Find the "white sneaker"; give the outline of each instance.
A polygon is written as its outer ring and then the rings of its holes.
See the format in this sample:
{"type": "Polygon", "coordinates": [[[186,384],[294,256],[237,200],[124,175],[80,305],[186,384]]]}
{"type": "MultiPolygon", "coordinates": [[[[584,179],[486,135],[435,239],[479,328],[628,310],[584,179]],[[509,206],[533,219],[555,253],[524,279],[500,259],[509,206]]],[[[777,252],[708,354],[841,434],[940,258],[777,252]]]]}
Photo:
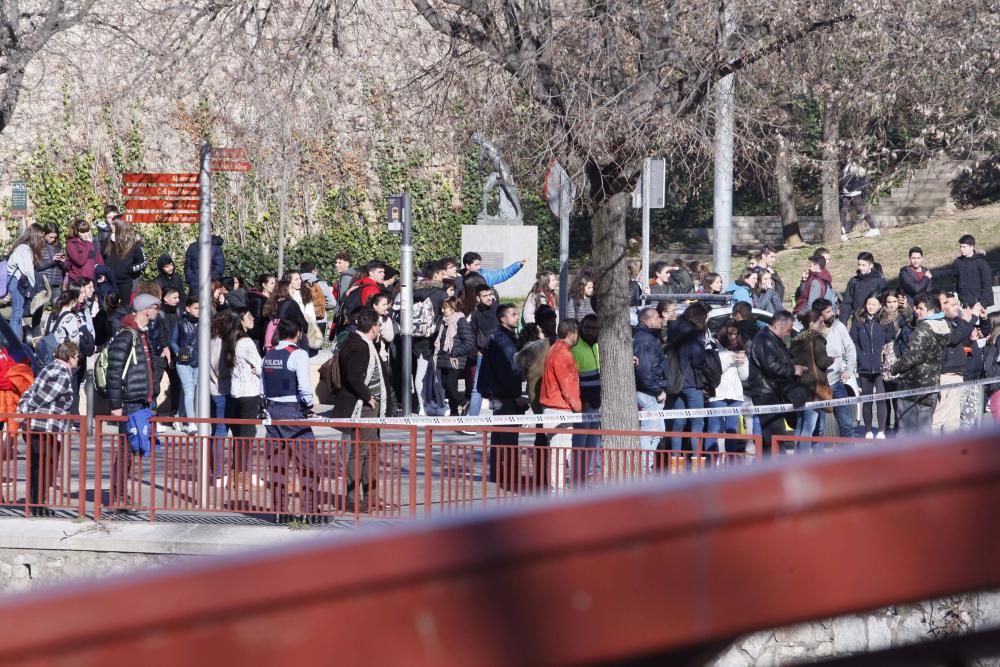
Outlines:
{"type": "Polygon", "coordinates": [[[875,439],[883,440],[886,439],[885,436],[884,432],[880,431],[875,435],[875,439]]]}
{"type": "Polygon", "coordinates": [[[265,484],[262,482],[257,474],[251,474],[251,484],[256,487],[261,487],[265,484]]]}
{"type": "Polygon", "coordinates": [[[844,243],[848,242],[849,238],[848,234],[845,233],[841,235],[841,239],[843,243],[844,243]]]}
{"type": "Polygon", "coordinates": [[[865,438],[868,439],[874,439],[874,435],[873,432],[869,431],[867,433],[866,431],[865,438]]]}
{"type": "Polygon", "coordinates": [[[876,237],[880,236],[880,230],[877,228],[873,228],[865,232],[864,236],[867,237],[876,237]]]}
{"type": "Polygon", "coordinates": [[[226,486],[228,482],[228,475],[225,475],[221,478],[217,478],[214,483],[215,488],[222,488],[226,486]]]}

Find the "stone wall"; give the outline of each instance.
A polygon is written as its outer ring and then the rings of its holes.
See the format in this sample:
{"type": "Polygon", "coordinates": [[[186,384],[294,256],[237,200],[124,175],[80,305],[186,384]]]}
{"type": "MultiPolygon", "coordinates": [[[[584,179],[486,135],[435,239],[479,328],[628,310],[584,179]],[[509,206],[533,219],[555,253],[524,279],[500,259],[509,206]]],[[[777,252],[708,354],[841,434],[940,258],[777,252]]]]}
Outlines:
{"type": "Polygon", "coordinates": [[[65,550],[5,549],[0,549],[0,592],[7,593],[26,590],[40,586],[62,583],[68,580],[110,576],[136,570],[160,567],[169,563],[182,561],[197,557],[173,554],[158,554],[65,550]]]}
{"type": "Polygon", "coordinates": [[[977,594],[953,597],[911,605],[900,605],[866,614],[851,615],[750,635],[734,645],[713,664],[717,667],[740,667],[777,665],[877,650],[973,632],[1000,625],[1000,592],[985,592],[977,594]]]}
{"type": "MultiPolygon", "coordinates": [[[[779,248],[783,245],[782,225],[779,216],[733,216],[732,242],[734,247],[745,249],[758,249],[766,243],[779,248]]],[[[802,239],[808,244],[821,243],[823,235],[823,222],[821,216],[801,216],[799,220],[799,226],[802,239]]],[[[695,230],[699,240],[709,243],[713,242],[714,234],[711,228],[695,230]]]]}

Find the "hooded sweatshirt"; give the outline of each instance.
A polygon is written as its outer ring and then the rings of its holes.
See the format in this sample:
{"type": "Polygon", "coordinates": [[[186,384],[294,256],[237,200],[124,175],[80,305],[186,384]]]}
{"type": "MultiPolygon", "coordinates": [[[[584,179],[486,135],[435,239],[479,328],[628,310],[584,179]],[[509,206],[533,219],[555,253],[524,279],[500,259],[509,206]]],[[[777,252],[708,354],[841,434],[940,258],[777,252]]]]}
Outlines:
{"type": "Polygon", "coordinates": [[[155,281],[161,288],[161,296],[166,293],[167,289],[176,289],[179,291],[181,303],[185,301],[186,294],[183,282],[176,268],[176,264],[169,254],[162,254],[157,261],[157,267],[158,273],[155,281]],[[164,271],[164,267],[173,264],[174,268],[173,272],[168,274],[164,271]]]}

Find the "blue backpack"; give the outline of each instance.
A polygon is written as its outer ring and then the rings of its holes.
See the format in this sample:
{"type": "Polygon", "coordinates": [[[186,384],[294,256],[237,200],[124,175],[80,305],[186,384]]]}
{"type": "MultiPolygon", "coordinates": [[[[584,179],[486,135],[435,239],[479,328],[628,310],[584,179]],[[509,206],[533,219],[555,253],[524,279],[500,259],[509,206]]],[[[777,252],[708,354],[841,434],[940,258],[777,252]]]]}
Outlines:
{"type": "Polygon", "coordinates": [[[75,316],[71,313],[63,313],[56,319],[55,323],[48,328],[48,333],[35,341],[35,347],[34,358],[32,364],[33,373],[37,376],[43,369],[54,361],[54,353],[58,343],[55,333],[64,315],[75,316]]]}
{"type": "Polygon", "coordinates": [[[425,414],[428,416],[445,416],[448,412],[448,408],[445,393],[441,379],[440,370],[432,366],[428,368],[424,378],[421,396],[422,396],[425,414]]]}

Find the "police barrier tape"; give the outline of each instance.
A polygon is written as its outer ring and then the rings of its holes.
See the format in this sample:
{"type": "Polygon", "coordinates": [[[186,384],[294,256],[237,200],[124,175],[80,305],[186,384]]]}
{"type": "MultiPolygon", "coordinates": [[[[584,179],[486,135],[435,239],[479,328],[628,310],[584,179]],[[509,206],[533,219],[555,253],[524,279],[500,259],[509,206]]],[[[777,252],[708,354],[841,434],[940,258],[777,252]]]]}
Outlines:
{"type": "MultiPolygon", "coordinates": [[[[851,396],[843,398],[809,402],[798,408],[789,403],[764,405],[749,405],[722,408],[676,409],[638,412],[639,420],[679,419],[784,413],[813,409],[821,409],[918,396],[1000,383],[1000,378],[989,378],[979,380],[938,386],[933,388],[926,387],[875,394],[851,396]]],[[[313,418],[317,424],[329,422],[394,426],[507,426],[575,424],[601,421],[600,413],[566,413],[562,414],[500,415],[480,417],[420,416],[403,417],[339,419],[313,418]]],[[[265,425],[271,420],[264,419],[265,425]]]]}

